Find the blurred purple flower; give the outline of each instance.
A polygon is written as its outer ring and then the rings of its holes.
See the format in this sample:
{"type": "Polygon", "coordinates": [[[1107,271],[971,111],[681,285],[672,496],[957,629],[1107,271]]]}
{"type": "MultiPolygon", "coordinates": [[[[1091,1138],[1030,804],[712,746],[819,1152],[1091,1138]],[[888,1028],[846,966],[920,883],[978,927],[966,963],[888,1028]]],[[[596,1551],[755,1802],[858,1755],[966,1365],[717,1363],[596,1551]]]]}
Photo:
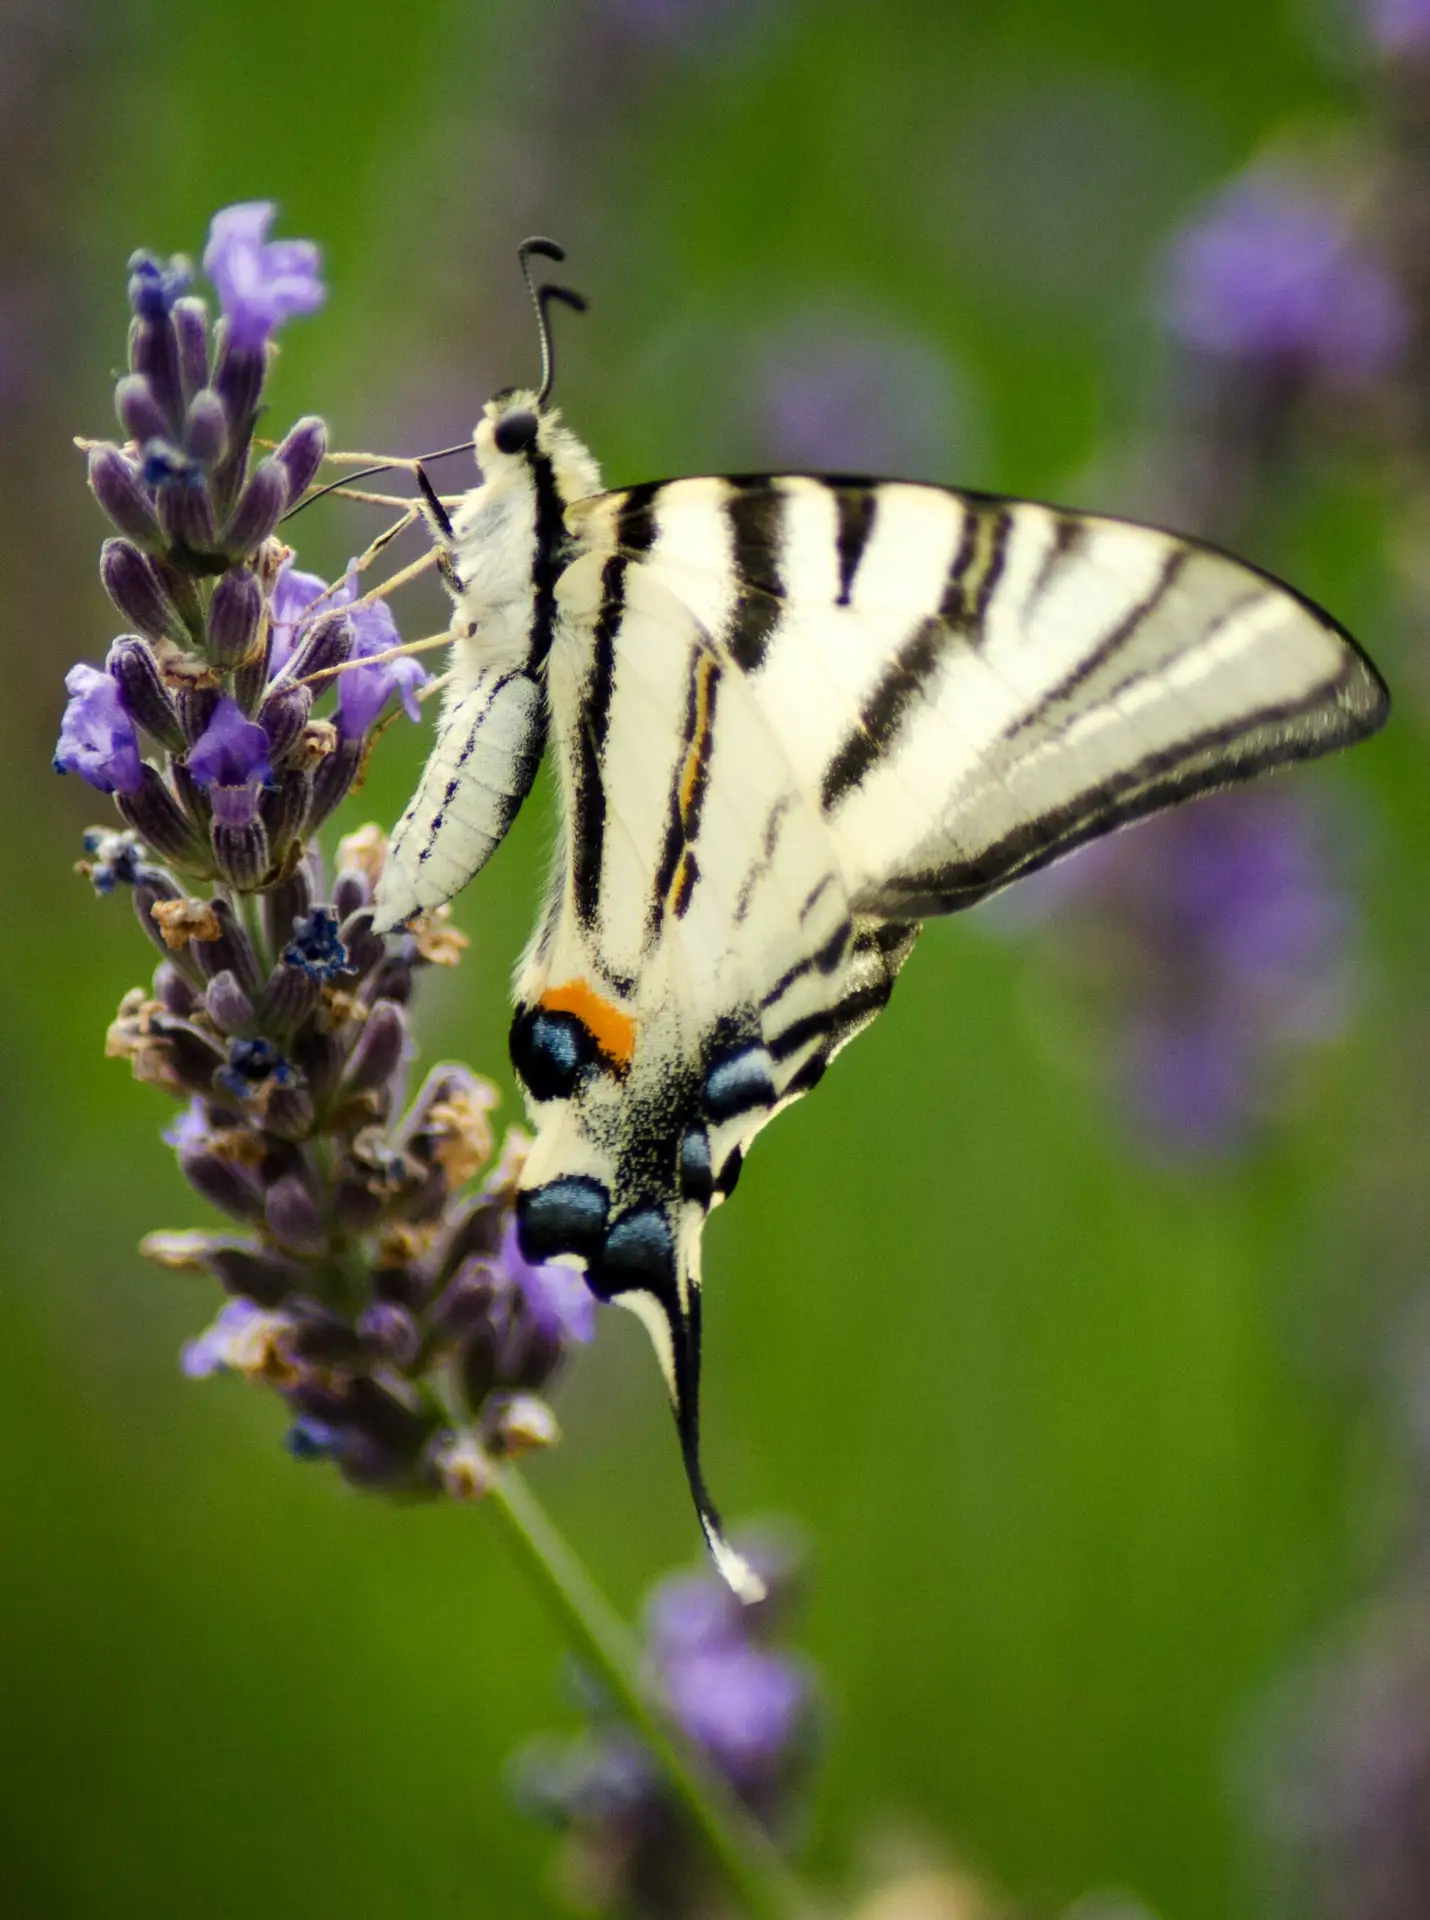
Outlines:
{"type": "MultiPolygon", "coordinates": [[[[874,474],[931,475],[948,470],[956,441],[969,439],[968,422],[945,357],[926,344],[891,330],[816,317],[787,322],[769,337],[756,359],[754,426],[772,462],[797,470],[864,472],[874,474]]],[[[957,449],[967,466],[969,449],[957,449]]]]}
{"type": "Polygon", "coordinates": [[[142,784],[142,766],[134,723],[125,710],[116,681],[107,672],[82,663],[70,668],[65,682],[70,698],[64,713],[53,760],[56,771],[76,773],[101,792],[135,793],[142,784]]]}
{"type": "Polygon", "coordinates": [[[1216,796],[1101,842],[1025,883],[1002,917],[1006,925],[1040,917],[1064,935],[1065,951],[1107,993],[1116,1074],[1138,1137],[1176,1155],[1234,1149],[1274,1102],[1289,1056],[1336,1033],[1346,1018],[1354,952],[1355,910],[1336,879],[1324,823],[1297,796],[1275,791],[1216,796]]]}
{"type": "Polygon", "coordinates": [[[235,204],[214,216],[203,258],[204,269],[216,287],[233,343],[250,351],[265,344],[276,327],[290,316],[311,313],[321,306],[327,294],[320,275],[320,250],[306,240],[268,242],[266,236],[277,210],[272,201],[235,204]]]}
{"type": "Polygon", "coordinates": [[[1381,261],[1351,232],[1338,211],[1305,182],[1264,167],[1248,172],[1225,188],[1176,238],[1169,255],[1164,300],[1166,324],[1185,344],[1207,352],[1244,358],[1303,373],[1318,370],[1340,381],[1363,381],[1387,370],[1397,358],[1407,331],[1408,315],[1402,295],[1381,261]]]}
{"type": "Polygon", "coordinates": [[[590,1343],[595,1333],[595,1299],[582,1273],[560,1263],[530,1264],[521,1253],[514,1218],[507,1226],[495,1264],[517,1287],[530,1317],[542,1333],[552,1339],[590,1343]]]}
{"type": "MultiPolygon", "coordinates": [[[[765,1826],[778,1833],[786,1827],[794,1798],[812,1757],[816,1688],[809,1664],[767,1644],[795,1569],[791,1555],[756,1548],[750,1556],[767,1580],[770,1598],[745,1608],[712,1570],[674,1576],[655,1590],[646,1610],[646,1650],[653,1676],[677,1721],[765,1826]]],[[[587,1700],[595,1720],[585,1733],[568,1742],[543,1742],[520,1757],[516,1771],[518,1789],[527,1806],[571,1834],[575,1877],[602,1891],[601,1905],[660,1920],[680,1920],[710,1912],[707,1869],[647,1749],[598,1693],[587,1700]]]]}
{"type": "Polygon", "coordinates": [[[205,728],[185,759],[187,770],[199,785],[207,789],[215,815],[225,826],[248,826],[257,818],[258,790],[273,784],[274,778],[269,759],[269,739],[263,728],[247,720],[238,704],[230,696],[222,696],[205,728]]]}
{"type": "Polygon", "coordinates": [[[1368,31],[1373,44],[1380,53],[1391,56],[1414,55],[1430,51],[1430,4],[1425,0],[1366,0],[1365,10],[1368,31]]]}

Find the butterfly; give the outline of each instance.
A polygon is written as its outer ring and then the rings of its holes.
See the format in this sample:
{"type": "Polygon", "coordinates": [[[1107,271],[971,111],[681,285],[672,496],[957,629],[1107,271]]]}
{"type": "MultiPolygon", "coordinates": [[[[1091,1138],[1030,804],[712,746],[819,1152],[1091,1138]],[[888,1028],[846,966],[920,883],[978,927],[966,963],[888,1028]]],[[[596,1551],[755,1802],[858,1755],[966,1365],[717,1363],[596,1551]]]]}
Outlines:
{"type": "Polygon", "coordinates": [[[603,493],[595,461],[552,406],[548,300],[578,298],[553,286],[536,289],[544,378],[488,401],[473,437],[481,481],[451,512],[426,488],[440,566],[454,604],[450,679],[433,752],[393,836],[377,899],[380,929],[445,903],[475,876],[502,840],[551,745],[563,827],[545,905],[517,976],[510,1051],[535,1127],[516,1206],[524,1256],[578,1264],[596,1297],[632,1309],[649,1331],[671,1398],[690,1487],[714,1560],[738,1594],[756,1598],[760,1582],[725,1539],[700,1461],[701,1235],[708,1213],[731,1194],[758,1130],[817,1083],[835,1054],[882,1009],[927,917],[962,910],[1087,841],[1169,805],[1369,736],[1388,716],[1388,692],[1371,662],[1338,623],[1286,585],[1209,545],[1124,521],[950,488],[848,475],[737,475],[677,479],[603,493]]]}

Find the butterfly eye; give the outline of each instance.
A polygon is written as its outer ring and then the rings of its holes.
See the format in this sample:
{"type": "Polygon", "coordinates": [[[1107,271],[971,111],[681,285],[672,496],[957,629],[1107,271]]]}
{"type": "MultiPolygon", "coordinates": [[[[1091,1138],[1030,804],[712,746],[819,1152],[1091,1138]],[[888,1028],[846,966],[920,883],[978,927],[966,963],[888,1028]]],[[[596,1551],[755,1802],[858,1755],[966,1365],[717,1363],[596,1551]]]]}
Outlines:
{"type": "Polygon", "coordinates": [[[537,415],[529,410],[519,409],[506,414],[495,424],[494,439],[498,450],[509,455],[521,452],[532,444],[538,433],[539,423],[537,415]]]}

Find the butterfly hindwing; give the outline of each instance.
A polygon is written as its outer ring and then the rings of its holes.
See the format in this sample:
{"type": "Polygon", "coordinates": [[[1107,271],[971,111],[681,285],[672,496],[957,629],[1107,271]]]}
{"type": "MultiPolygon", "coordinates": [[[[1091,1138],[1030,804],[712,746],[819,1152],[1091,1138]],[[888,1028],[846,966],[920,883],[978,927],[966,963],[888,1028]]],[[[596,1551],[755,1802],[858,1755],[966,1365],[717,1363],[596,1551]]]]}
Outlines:
{"type": "Polygon", "coordinates": [[[799,780],[831,829],[853,908],[878,916],[920,918],[968,905],[1086,840],[1190,795],[1346,744],[1375,730],[1386,714],[1385,688],[1354,642],[1318,608],[1251,567],[1205,545],[1126,522],[922,485],[797,477],[682,480],[578,503],[569,521],[592,547],[635,553],[688,606],[747,680],[799,780]]]}
{"type": "Polygon", "coordinates": [[[521,1219],[529,1253],[578,1257],[596,1294],[632,1308],[650,1329],[671,1393],[690,1477],[713,1549],[736,1582],[745,1577],[724,1542],[699,1469],[698,1436],[700,1236],[707,1213],[731,1189],[752,1139],[774,1112],[815,1082],[831,1052],[881,1006],[912,937],[853,917],[826,826],[803,793],[743,677],[716,649],[694,615],[643,566],[624,556],[589,556],[569,568],[558,591],[561,616],[547,679],[567,834],[552,903],[519,981],[513,1055],[533,1103],[538,1134],[522,1176],[521,1219]]]}

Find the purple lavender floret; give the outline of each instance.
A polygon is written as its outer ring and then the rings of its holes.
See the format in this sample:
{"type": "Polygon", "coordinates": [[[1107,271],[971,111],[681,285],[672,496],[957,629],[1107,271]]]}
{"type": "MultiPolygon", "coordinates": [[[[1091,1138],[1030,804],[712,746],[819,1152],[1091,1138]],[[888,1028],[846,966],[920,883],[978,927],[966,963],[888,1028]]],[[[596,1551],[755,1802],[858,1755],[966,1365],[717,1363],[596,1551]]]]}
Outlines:
{"type": "Polygon", "coordinates": [[[206,788],[216,818],[226,826],[245,827],[257,819],[259,791],[274,784],[268,737],[263,728],[247,720],[235,700],[225,695],[219,699],[209,722],[184,761],[188,771],[200,787],[206,788]]]}
{"type": "Polygon", "coordinates": [[[118,685],[109,673],[82,663],[70,668],[65,682],[69,697],[53,759],[56,772],[75,772],[100,792],[133,794],[142,786],[143,774],[135,726],[123,705],[118,685]]]}
{"type": "Polygon", "coordinates": [[[515,1220],[508,1225],[496,1258],[496,1265],[518,1291],[535,1325],[549,1338],[587,1344],[594,1338],[596,1301],[583,1276],[571,1267],[558,1263],[532,1264],[521,1254],[515,1220]]]}
{"type": "Polygon", "coordinates": [[[1334,1036],[1346,1021],[1354,973],[1355,922],[1351,903],[1338,883],[1324,819],[1294,794],[1272,790],[1208,798],[1100,843],[1025,883],[1003,916],[1005,923],[1038,915],[1061,937],[1062,953],[1109,1012],[1108,1044],[1121,1099],[1139,1143],[1176,1155],[1238,1150],[1280,1100],[1290,1070],[1305,1049],[1334,1036]]]}
{"type": "Polygon", "coordinates": [[[1208,353],[1236,357],[1303,373],[1319,371],[1343,383],[1363,382],[1392,367],[1408,332],[1408,312],[1402,295],[1382,262],[1351,232],[1341,214],[1306,183],[1268,168],[1248,172],[1225,189],[1176,238],[1169,257],[1164,302],[1167,325],[1184,343],[1208,353]]]}
{"type": "MultiPolygon", "coordinates": [[[[338,727],[345,738],[361,735],[377,720],[393,692],[398,690],[408,717],[416,723],[422,716],[416,692],[431,678],[414,657],[409,656],[347,671],[338,678],[338,727]]],[[[381,601],[357,609],[353,616],[356,637],[352,658],[361,658],[386,651],[402,643],[395,622],[387,604],[381,601]]],[[[334,597],[335,603],[345,605],[357,598],[357,580],[350,575],[343,591],[334,597]]]]}
{"type": "Polygon", "coordinates": [[[263,201],[233,205],[214,216],[202,266],[217,290],[232,344],[249,352],[265,345],[277,326],[289,317],[316,312],[326,297],[319,249],[309,241],[268,241],[266,237],[277,211],[275,203],[263,201]]]}

